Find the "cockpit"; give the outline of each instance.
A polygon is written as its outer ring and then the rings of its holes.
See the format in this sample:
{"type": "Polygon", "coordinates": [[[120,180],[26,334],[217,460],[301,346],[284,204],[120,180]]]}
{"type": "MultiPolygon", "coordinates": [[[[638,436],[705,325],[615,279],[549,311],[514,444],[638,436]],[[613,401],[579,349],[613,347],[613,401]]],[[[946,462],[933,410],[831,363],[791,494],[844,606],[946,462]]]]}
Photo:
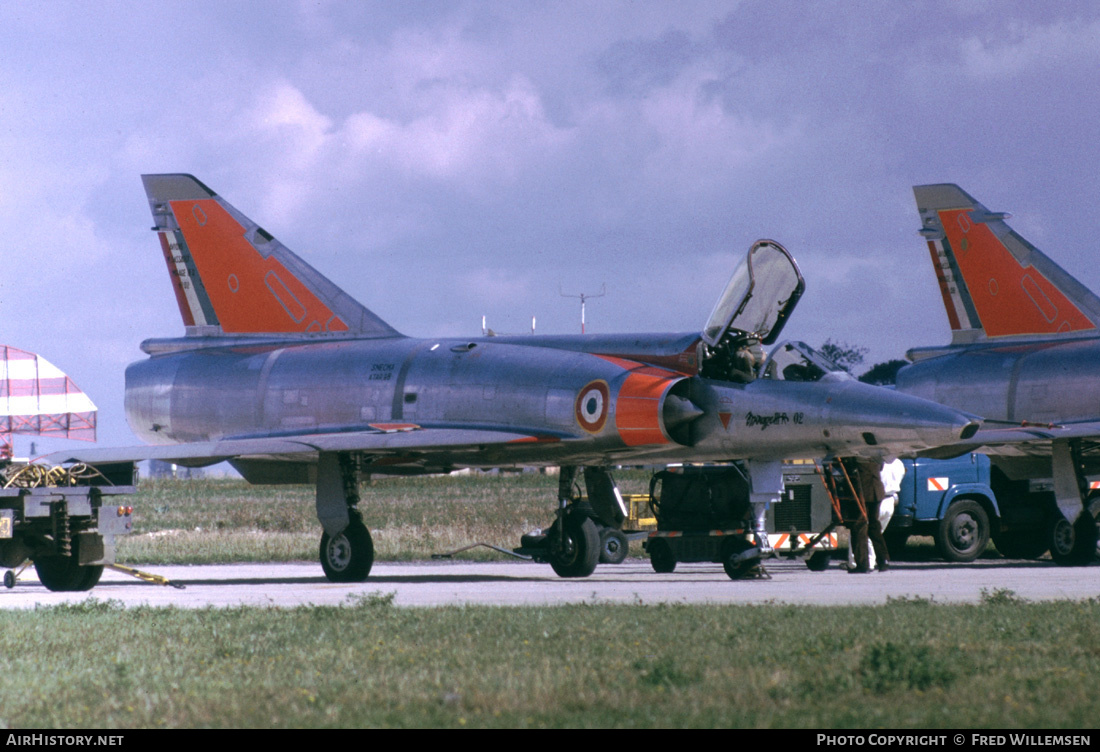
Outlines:
{"type": "Polygon", "coordinates": [[[758,376],[763,379],[789,381],[811,382],[820,380],[831,374],[847,375],[847,372],[828,358],[803,342],[797,341],[785,341],[774,348],[766,360],[758,376]]]}
{"type": "Polygon", "coordinates": [[[743,261],[734,271],[702,330],[702,353],[700,373],[704,378],[745,383],[761,378],[793,380],[800,375],[805,376],[799,380],[813,380],[829,370],[813,373],[821,357],[802,343],[789,343],[774,350],[771,358],[765,358],[763,345],[773,345],[804,290],[804,281],[793,258],[785,248],[771,240],[760,240],[753,245],[743,261]],[[778,355],[796,352],[808,353],[779,367],[771,377],[766,375],[769,363],[778,355]],[[790,376],[785,375],[787,365],[791,365],[790,376]]]}

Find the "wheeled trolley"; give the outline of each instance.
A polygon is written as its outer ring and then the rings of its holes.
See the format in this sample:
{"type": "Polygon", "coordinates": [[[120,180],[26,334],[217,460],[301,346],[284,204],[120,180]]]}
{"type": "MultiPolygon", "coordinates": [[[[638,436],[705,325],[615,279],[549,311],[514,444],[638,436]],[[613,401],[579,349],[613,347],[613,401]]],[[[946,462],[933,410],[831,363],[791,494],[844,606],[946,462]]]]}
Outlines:
{"type": "Polygon", "coordinates": [[[657,530],[650,532],[643,545],[650,557],[654,570],[659,573],[671,573],[679,562],[720,562],[731,580],[765,575],[761,562],[762,550],[745,535],[750,528],[749,482],[743,468],[738,464],[720,466],[688,467],[657,472],[650,482],[650,504],[657,522],[657,530]]]}

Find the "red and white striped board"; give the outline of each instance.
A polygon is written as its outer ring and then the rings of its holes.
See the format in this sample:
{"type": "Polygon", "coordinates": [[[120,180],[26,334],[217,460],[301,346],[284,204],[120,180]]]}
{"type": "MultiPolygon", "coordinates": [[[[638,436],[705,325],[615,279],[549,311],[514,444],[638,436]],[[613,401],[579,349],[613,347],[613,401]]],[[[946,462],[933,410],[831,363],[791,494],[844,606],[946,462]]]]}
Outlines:
{"type": "Polygon", "coordinates": [[[92,441],[96,439],[96,407],[89,397],[61,370],[37,354],[0,344],[0,437],[16,433],[59,437],[92,441]]]}
{"type": "MultiPolygon", "coordinates": [[[[785,533],[781,534],[769,534],[769,540],[773,548],[778,549],[789,549],[792,545],[792,538],[797,540],[799,549],[807,546],[814,538],[816,534],[790,534],[785,533]]],[[[814,548],[827,549],[833,549],[837,548],[838,542],[837,534],[831,533],[822,538],[814,548]]]]}

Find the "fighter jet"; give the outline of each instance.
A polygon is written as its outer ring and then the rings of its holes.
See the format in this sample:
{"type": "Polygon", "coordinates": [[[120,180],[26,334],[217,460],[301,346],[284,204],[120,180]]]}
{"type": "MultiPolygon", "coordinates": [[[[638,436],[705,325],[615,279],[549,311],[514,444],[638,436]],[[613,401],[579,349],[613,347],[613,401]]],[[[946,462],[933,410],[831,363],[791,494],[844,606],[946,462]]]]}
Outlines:
{"type": "Polygon", "coordinates": [[[762,358],[762,345],[774,345],[805,286],[792,255],[773,240],[757,241],[733,275],[700,333],[414,339],[403,336],[190,174],[143,175],[154,224],[185,328],[184,337],[146,340],[141,347],[149,357],[127,367],[125,394],[126,417],[135,434],[154,446],[56,455],[55,460],[109,461],[153,458],[197,466],[227,460],[251,483],[315,483],[322,568],[331,581],[362,581],[374,562],[371,536],[357,507],[361,474],[413,474],[511,466],[561,466],[558,497],[544,557],[561,577],[587,577],[597,565],[602,533],[621,527],[626,511],[608,468],[616,465],[745,460],[751,477],[752,502],[758,510],[782,492],[781,460],[793,457],[905,454],[967,438],[980,426],[974,416],[927,401],[858,383],[800,343],[778,343],[769,358],[762,358]],[[574,490],[581,474],[588,492],[586,502],[574,490]]]}
{"type": "MultiPolygon", "coordinates": [[[[950,346],[912,349],[907,356],[915,362],[898,372],[897,390],[982,415],[988,421],[968,449],[984,446],[997,467],[1026,490],[1030,480],[1053,479],[1054,503],[1041,510],[1040,527],[1045,521],[1052,558],[1063,564],[1084,564],[1096,558],[1100,501],[1091,494],[1087,476],[1100,470],[1100,299],[1006,224],[1007,214],[990,211],[955,184],[914,186],[915,197],[922,222],[920,234],[926,239],[953,335],[950,346]]],[[[1021,533],[1033,539],[1044,534],[1035,529],[1021,533]]]]}

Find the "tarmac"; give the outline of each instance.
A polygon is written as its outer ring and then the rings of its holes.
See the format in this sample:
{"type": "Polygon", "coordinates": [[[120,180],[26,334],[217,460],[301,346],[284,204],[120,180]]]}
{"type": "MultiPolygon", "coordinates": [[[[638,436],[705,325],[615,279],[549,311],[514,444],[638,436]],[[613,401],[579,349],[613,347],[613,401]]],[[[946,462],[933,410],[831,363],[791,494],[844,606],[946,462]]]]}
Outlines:
{"type": "Polygon", "coordinates": [[[894,563],[888,572],[851,575],[834,562],[823,572],[811,572],[801,560],[771,560],[766,563],[767,578],[732,581],[718,564],[679,564],[672,574],[655,574],[647,559],[629,559],[620,565],[601,565],[590,578],[559,579],[548,565],[517,561],[487,562],[440,561],[405,563],[377,562],[366,583],[338,584],[327,582],[318,563],[252,564],[138,567],[167,578],[178,587],[152,584],[109,569],[91,592],[51,593],[39,583],[32,566],[22,573],[12,589],[0,588],[0,608],[25,609],[83,600],[116,601],[128,607],[142,606],[195,608],[248,606],[281,607],[347,604],[363,598],[392,595],[394,604],[405,608],[473,605],[508,606],[541,606],[586,603],[669,604],[790,604],[828,606],[885,604],[889,599],[926,599],[938,603],[977,603],[987,596],[1003,593],[1028,601],[1081,600],[1100,597],[1100,566],[1064,567],[1049,561],[980,560],[964,564],[930,561],[894,563]]]}

